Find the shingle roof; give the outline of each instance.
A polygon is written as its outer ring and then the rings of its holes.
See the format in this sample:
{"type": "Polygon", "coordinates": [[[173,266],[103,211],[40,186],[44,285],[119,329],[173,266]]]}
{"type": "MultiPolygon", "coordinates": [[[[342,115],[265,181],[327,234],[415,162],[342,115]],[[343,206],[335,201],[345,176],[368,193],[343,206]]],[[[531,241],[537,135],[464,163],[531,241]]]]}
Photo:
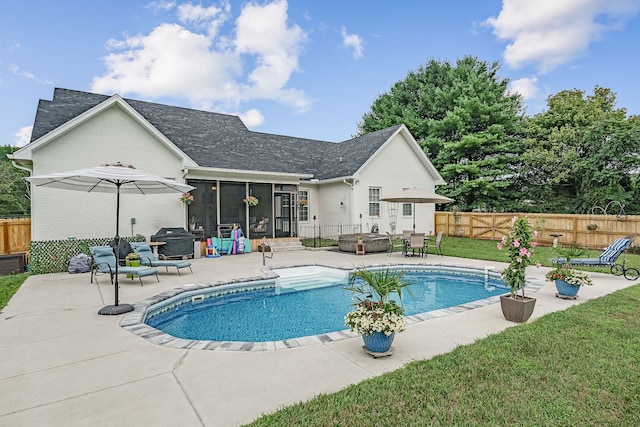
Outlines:
{"type": "MultiPolygon", "coordinates": [[[[255,132],[248,130],[239,117],[235,116],[129,99],[124,99],[128,104],[200,166],[216,168],[253,170],[266,172],[312,174],[318,179],[329,179],[353,175],[389,138],[400,126],[385,129],[339,143],[255,132]]],[[[77,116],[107,100],[109,96],[60,88],[56,88],[52,101],[40,100],[32,133],[31,142],[38,139],[77,116]]]]}

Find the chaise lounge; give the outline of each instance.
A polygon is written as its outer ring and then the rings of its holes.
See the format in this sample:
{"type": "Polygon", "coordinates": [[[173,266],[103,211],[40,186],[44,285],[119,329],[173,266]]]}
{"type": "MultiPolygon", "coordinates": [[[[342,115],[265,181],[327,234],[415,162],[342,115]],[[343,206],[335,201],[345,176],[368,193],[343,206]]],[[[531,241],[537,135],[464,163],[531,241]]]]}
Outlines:
{"type": "MultiPolygon", "coordinates": [[[[97,275],[101,273],[110,275],[111,283],[114,281],[116,262],[116,258],[112,247],[108,246],[93,246],[89,248],[93,259],[91,271],[91,284],[95,276],[97,284],[97,275]]],[[[133,276],[137,276],[140,282],[140,285],[143,286],[141,278],[150,275],[155,275],[159,283],[159,279],[157,275],[158,271],[156,268],[146,266],[142,267],[118,266],[118,274],[129,274],[133,280],[133,276]]]]}
{"type": "Polygon", "coordinates": [[[189,268],[192,273],[191,262],[184,260],[157,260],[148,244],[144,242],[140,243],[135,242],[130,244],[135,252],[140,255],[140,260],[142,265],[152,267],[160,267],[164,266],[167,272],[169,267],[175,267],[177,271],[180,277],[180,269],[185,268],[189,268]]]}
{"type": "Polygon", "coordinates": [[[628,237],[623,238],[618,238],[606,248],[598,258],[575,258],[568,260],[565,258],[551,258],[551,263],[561,265],[568,263],[574,266],[613,266],[618,258],[632,243],[633,239],[628,237]]]}

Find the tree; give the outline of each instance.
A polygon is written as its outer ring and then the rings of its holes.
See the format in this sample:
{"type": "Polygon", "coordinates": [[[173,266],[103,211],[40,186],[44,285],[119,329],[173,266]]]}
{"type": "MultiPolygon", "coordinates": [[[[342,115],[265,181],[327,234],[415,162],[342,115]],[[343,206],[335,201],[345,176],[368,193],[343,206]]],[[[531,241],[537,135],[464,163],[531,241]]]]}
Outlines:
{"type": "Polygon", "coordinates": [[[11,146],[0,146],[0,216],[29,215],[30,211],[30,207],[29,186],[23,178],[28,177],[27,173],[14,167],[6,155],[15,151],[19,148],[11,146]]]}
{"type": "Polygon", "coordinates": [[[543,212],[588,213],[595,206],[605,207],[610,201],[617,201],[629,208],[628,212],[639,212],[638,197],[640,193],[638,182],[638,171],[640,167],[640,116],[627,117],[625,108],[615,109],[616,95],[609,89],[596,86],[592,95],[586,96],[584,92],[576,89],[562,91],[547,98],[547,110],[528,120],[524,128],[526,152],[522,156],[521,173],[524,181],[530,184],[530,200],[536,210],[543,212]]]}
{"type": "Polygon", "coordinates": [[[454,64],[432,60],[414,72],[410,72],[405,79],[394,84],[389,92],[379,96],[358,125],[359,135],[402,123],[406,125],[439,171],[447,183],[439,192],[455,199],[461,210],[481,209],[498,210],[513,210],[519,197],[513,180],[522,150],[517,138],[522,115],[522,98],[517,94],[507,93],[508,80],[499,78],[498,73],[500,66],[498,62],[489,63],[470,56],[465,56],[454,64]]]}

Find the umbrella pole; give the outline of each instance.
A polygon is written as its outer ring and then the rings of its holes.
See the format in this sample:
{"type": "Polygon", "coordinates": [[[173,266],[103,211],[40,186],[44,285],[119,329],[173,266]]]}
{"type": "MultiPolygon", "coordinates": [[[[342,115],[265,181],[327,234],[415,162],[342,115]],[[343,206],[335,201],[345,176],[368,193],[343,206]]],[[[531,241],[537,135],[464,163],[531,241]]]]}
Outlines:
{"type": "Polygon", "coordinates": [[[415,234],[416,230],[415,209],[416,203],[415,205],[415,200],[414,198],[413,207],[413,231],[415,234]]]}
{"type": "Polygon", "coordinates": [[[116,185],[117,189],[116,194],[117,194],[116,209],[116,235],[114,240],[116,245],[115,252],[116,261],[115,266],[115,276],[114,280],[115,292],[115,304],[106,306],[99,310],[98,314],[105,315],[114,315],[126,313],[134,310],[133,306],[129,304],[119,304],[119,283],[118,279],[120,239],[119,232],[119,219],[120,197],[120,189],[121,183],[117,181],[116,185]]]}

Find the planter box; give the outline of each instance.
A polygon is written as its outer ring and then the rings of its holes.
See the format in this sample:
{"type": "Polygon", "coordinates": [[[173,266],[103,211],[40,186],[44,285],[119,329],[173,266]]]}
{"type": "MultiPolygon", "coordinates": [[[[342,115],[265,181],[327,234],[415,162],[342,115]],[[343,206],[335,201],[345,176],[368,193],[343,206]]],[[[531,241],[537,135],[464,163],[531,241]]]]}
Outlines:
{"type": "Polygon", "coordinates": [[[20,253],[18,254],[0,255],[0,275],[18,274],[25,272],[25,253],[20,253]]]}

